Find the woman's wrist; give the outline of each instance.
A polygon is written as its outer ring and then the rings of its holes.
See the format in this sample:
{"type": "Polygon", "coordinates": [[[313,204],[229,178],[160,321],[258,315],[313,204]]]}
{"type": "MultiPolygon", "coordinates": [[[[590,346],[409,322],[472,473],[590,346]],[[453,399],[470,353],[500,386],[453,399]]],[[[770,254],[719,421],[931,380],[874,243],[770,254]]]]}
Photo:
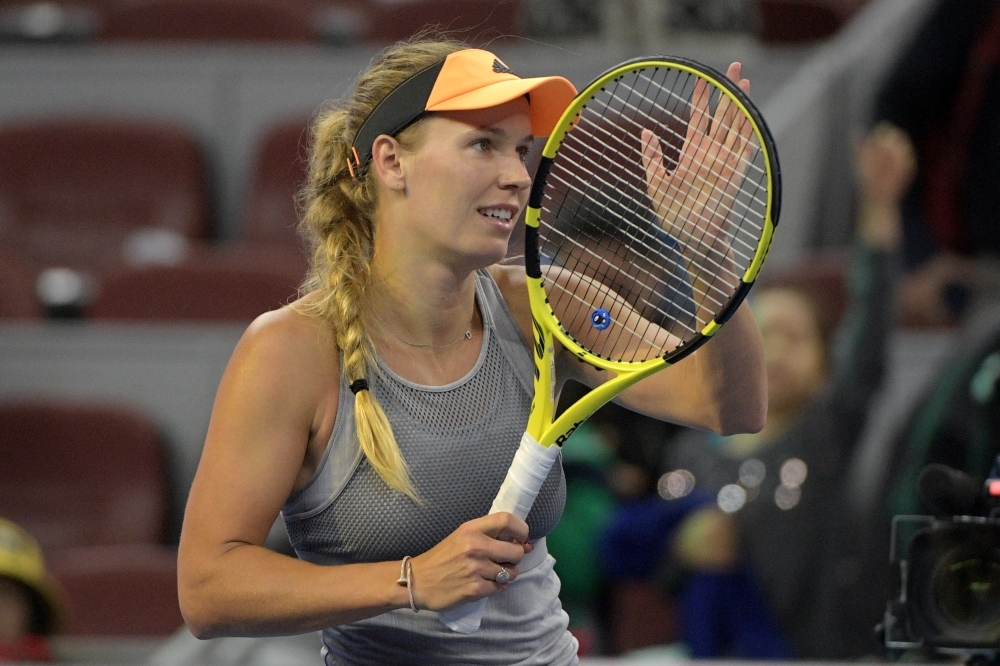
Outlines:
{"type": "MultiPolygon", "coordinates": [[[[390,597],[390,604],[393,610],[404,609],[410,608],[410,591],[405,583],[406,577],[406,566],[399,561],[387,563],[391,566],[391,575],[387,576],[384,582],[391,586],[390,597]],[[402,578],[403,583],[399,582],[402,578]]],[[[412,565],[412,559],[407,559],[406,564],[412,565]]]]}

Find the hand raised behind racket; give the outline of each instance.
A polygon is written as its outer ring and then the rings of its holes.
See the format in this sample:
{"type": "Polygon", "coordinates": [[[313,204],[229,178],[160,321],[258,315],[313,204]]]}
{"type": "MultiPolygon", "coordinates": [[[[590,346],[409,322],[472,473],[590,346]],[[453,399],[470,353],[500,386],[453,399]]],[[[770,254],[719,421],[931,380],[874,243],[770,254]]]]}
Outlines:
{"type": "MultiPolygon", "coordinates": [[[[641,133],[642,162],[645,169],[647,191],[664,229],[686,246],[695,243],[712,244],[724,229],[724,224],[754,149],[752,126],[729,97],[722,94],[714,114],[710,110],[711,88],[706,80],[699,78],[695,84],[683,147],[673,170],[668,170],[659,136],[644,128],[641,133]]],[[[726,75],[748,94],[751,82],[740,77],[743,66],[739,63],[731,63],[726,75]]]]}

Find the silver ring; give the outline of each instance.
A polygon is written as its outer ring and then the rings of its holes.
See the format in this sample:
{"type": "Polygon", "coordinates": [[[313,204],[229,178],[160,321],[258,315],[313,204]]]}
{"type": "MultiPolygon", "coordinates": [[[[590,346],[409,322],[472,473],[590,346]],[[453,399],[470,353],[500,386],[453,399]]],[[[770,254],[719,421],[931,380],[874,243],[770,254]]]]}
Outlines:
{"type": "Polygon", "coordinates": [[[495,582],[499,584],[505,584],[509,582],[511,578],[509,573],[505,568],[501,566],[501,571],[495,576],[495,582]]]}

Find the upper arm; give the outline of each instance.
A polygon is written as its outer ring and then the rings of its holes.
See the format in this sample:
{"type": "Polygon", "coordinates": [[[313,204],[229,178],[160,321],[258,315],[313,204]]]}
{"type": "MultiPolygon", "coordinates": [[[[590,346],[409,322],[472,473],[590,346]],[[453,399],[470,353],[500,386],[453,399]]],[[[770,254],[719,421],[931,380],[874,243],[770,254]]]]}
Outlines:
{"type": "Polygon", "coordinates": [[[220,382],[199,467],[190,492],[182,536],[181,559],[193,554],[211,556],[243,543],[262,545],[277,514],[294,487],[299,484],[309,455],[310,443],[321,430],[331,429],[336,407],[335,395],[330,395],[331,379],[337,376],[337,357],[332,346],[332,337],[313,322],[288,308],[265,315],[253,323],[239,341],[220,382]]]}

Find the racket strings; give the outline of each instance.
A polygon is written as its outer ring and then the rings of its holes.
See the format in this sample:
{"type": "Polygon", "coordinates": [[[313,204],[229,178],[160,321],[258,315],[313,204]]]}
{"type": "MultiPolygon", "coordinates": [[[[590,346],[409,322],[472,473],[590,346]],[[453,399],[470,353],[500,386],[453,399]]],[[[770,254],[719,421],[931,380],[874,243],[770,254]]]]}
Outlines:
{"type": "MultiPolygon", "coordinates": [[[[731,250],[740,260],[748,262],[752,259],[755,248],[748,243],[742,238],[738,237],[734,237],[733,242],[741,245],[747,250],[742,252],[733,247],[731,250]]],[[[738,274],[720,263],[712,259],[706,255],[703,256],[704,261],[709,264],[722,273],[727,273],[736,278],[740,278],[738,274]]],[[[576,187],[570,182],[563,179],[560,174],[550,174],[550,180],[563,183],[569,188],[573,189],[582,195],[586,195],[584,191],[576,187]]],[[[689,248],[693,251],[697,251],[697,247],[695,246],[689,248]]],[[[689,238],[694,238],[689,234],[687,234],[689,238]]],[[[640,233],[649,234],[640,230],[640,233]]],[[[710,222],[706,217],[705,222],[710,222]]]]}
{"type": "MultiPolygon", "coordinates": [[[[594,179],[611,189],[616,189],[624,187],[626,196],[641,197],[647,196],[645,189],[629,183],[613,183],[598,176],[596,170],[601,168],[600,162],[585,151],[581,152],[575,145],[565,143],[561,149],[576,156],[579,161],[586,164],[595,170],[594,179]]],[[[756,231],[758,236],[761,227],[754,223],[753,218],[747,218],[747,213],[751,207],[749,202],[737,200],[743,210],[728,209],[728,212],[737,214],[742,217],[746,218],[746,226],[751,234],[756,231]]],[[[741,238],[737,237],[733,240],[744,247],[747,253],[742,258],[753,255],[755,247],[741,238]]],[[[711,223],[710,219],[701,215],[689,207],[686,208],[682,206],[681,211],[693,216],[701,222],[711,223]]],[[[575,189],[582,194],[585,192],[571,181],[563,179],[563,183],[567,186],[575,189]]],[[[766,201],[753,196],[753,201],[762,207],[766,207],[766,201]]],[[[611,136],[606,131],[597,126],[594,134],[604,134],[609,137],[611,136]]],[[[549,177],[560,178],[557,173],[549,177]]]]}
{"type": "MultiPolygon", "coordinates": [[[[584,152],[580,152],[574,145],[564,145],[563,149],[567,149],[571,152],[576,154],[579,159],[589,162],[591,166],[596,168],[598,164],[593,158],[584,152]]],[[[626,183],[625,188],[632,190],[631,195],[633,196],[646,195],[645,190],[626,183]]],[[[750,207],[750,202],[738,200],[735,195],[729,195],[723,194],[723,196],[727,196],[742,207],[746,212],[750,207]]],[[[602,134],[606,137],[612,137],[606,130],[586,119],[587,122],[594,126],[594,134],[598,135],[602,134]]],[[[766,207],[766,201],[752,196],[750,198],[753,203],[766,207]]],[[[747,225],[759,232],[761,227],[754,224],[753,220],[747,220],[747,225]]],[[[700,180],[702,186],[710,184],[702,177],[695,177],[700,180]]],[[[689,214],[698,215],[692,208],[683,209],[689,214]]],[[[745,245],[752,255],[753,254],[754,246],[745,245]]],[[[704,221],[708,221],[708,218],[700,217],[704,221]]],[[[601,178],[595,174],[595,178],[601,178]]],[[[735,213],[735,209],[729,209],[735,213]]],[[[606,184],[613,186],[610,182],[606,184]]]]}
{"type": "Polygon", "coordinates": [[[610,360],[642,361],[671,352],[691,340],[728,305],[753,257],[766,220],[768,175],[749,120],[735,107],[731,121],[720,127],[716,112],[706,103],[711,87],[696,97],[697,76],[678,70],[659,68],[632,72],[606,86],[587,103],[565,136],[550,170],[540,218],[540,251],[548,264],[544,289],[564,331],[593,353],[610,360]],[[722,163],[734,173],[729,181],[720,181],[717,175],[699,168],[678,184],[648,183],[642,161],[641,133],[645,128],[658,137],[668,175],[676,172],[684,158],[710,170],[713,163],[722,163]],[[686,147],[685,142],[699,130],[699,146],[686,147]],[[669,225],[660,215],[665,210],[680,223],[669,225]],[[719,248],[719,238],[725,239],[725,249],[719,248]]]}
{"type": "MultiPolygon", "coordinates": [[[[752,172],[757,178],[766,178],[766,170],[761,166],[755,164],[753,160],[744,158],[741,151],[738,157],[748,177],[752,172]]],[[[718,141],[709,140],[710,146],[718,151],[712,158],[716,162],[723,151],[730,156],[737,156],[737,154],[718,141]]],[[[678,142],[683,143],[686,137],[672,130],[669,125],[664,125],[662,134],[678,142]]],[[[612,94],[612,99],[619,101],[626,107],[631,107],[641,114],[640,106],[630,103],[628,100],[612,94]]],[[[743,130],[743,124],[747,122],[746,116],[740,116],[742,126],[731,129],[743,130]]],[[[640,131],[646,127],[640,123],[629,129],[640,131]]],[[[666,111],[665,107],[661,104],[655,103],[655,100],[648,100],[661,110],[666,111]]],[[[698,156],[704,160],[709,151],[703,149],[702,154],[698,156]]],[[[585,113],[581,113],[580,121],[589,121],[585,113]]],[[[599,132],[607,132],[598,126],[594,129],[599,132]]],[[[671,96],[679,100],[683,99],[671,92],[671,96]]],[[[765,201],[758,199],[758,203],[766,205],[765,201]]],[[[623,115],[622,120],[627,120],[623,115]]]]}

